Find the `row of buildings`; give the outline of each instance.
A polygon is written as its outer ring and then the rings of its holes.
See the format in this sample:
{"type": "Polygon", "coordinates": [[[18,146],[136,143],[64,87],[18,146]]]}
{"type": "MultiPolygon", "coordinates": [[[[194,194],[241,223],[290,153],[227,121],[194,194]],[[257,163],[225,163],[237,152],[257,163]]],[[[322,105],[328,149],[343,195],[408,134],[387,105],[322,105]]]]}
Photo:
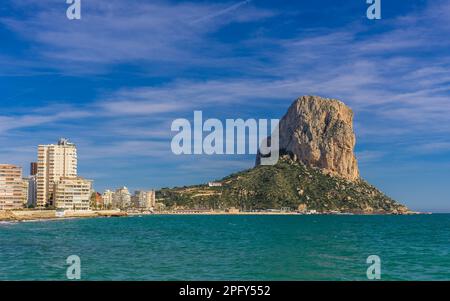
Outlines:
{"type": "Polygon", "coordinates": [[[97,208],[102,209],[110,209],[112,208],[125,210],[130,209],[148,209],[155,208],[156,204],[155,192],[154,190],[146,191],[136,191],[132,196],[127,187],[123,187],[118,189],[114,192],[107,190],[101,195],[98,196],[96,202],[97,208]],[[97,205],[100,204],[100,207],[97,205]]]}
{"type": "Polygon", "coordinates": [[[10,210],[28,207],[33,208],[53,208],[67,210],[112,209],[121,209],[126,210],[131,208],[150,209],[155,206],[155,191],[138,191],[132,196],[126,187],[121,188],[113,192],[109,190],[102,194],[93,191],[93,181],[77,176],[77,147],[66,139],[60,139],[57,144],[43,145],[38,145],[38,160],[30,165],[30,176],[23,177],[22,168],[11,164],[0,164],[0,210],[10,210]]]}

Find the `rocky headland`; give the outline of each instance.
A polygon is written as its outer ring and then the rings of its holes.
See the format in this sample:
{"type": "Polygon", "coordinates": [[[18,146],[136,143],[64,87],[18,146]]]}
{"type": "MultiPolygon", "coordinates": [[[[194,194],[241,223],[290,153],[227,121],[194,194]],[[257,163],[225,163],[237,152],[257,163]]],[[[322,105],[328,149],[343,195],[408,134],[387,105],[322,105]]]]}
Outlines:
{"type": "Polygon", "coordinates": [[[254,168],[231,175],[217,181],[218,186],[198,185],[157,191],[157,198],[168,208],[199,208],[213,210],[224,210],[228,208],[237,208],[242,211],[251,211],[287,208],[294,211],[326,213],[403,214],[410,212],[408,208],[392,199],[372,185],[361,179],[354,150],[356,141],[353,129],[353,111],[340,100],[311,96],[303,96],[294,101],[280,121],[279,128],[280,139],[279,143],[281,157],[276,165],[260,165],[260,154],[256,158],[256,164],[254,168]]]}

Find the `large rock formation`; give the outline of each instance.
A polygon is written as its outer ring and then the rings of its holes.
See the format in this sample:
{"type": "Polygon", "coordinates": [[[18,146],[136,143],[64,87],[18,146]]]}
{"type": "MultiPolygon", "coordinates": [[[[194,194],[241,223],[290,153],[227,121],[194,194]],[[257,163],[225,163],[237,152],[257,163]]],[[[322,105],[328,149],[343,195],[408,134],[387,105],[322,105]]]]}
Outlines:
{"type": "MultiPolygon", "coordinates": [[[[356,159],[353,151],[355,144],[355,136],[352,123],[353,119],[353,114],[352,110],[339,100],[323,98],[316,96],[302,96],[295,101],[289,108],[287,112],[281,120],[279,127],[280,139],[279,143],[281,152],[291,153],[297,161],[304,163],[306,166],[321,168],[323,172],[349,180],[354,181],[359,178],[359,173],[356,159]]],[[[257,159],[257,166],[259,161],[259,156],[257,159]]]]}
{"type": "Polygon", "coordinates": [[[302,212],[315,210],[320,213],[405,214],[410,212],[408,208],[390,198],[376,188],[360,178],[356,160],[353,152],[355,141],[352,123],[353,115],[352,110],[340,101],[313,96],[303,96],[296,100],[282,119],[279,126],[280,142],[280,158],[275,165],[259,165],[259,154],[257,158],[257,166],[251,169],[233,174],[217,181],[221,186],[200,185],[168,189],[157,190],[157,198],[169,208],[222,209],[234,207],[246,211],[288,208],[302,212]]]}

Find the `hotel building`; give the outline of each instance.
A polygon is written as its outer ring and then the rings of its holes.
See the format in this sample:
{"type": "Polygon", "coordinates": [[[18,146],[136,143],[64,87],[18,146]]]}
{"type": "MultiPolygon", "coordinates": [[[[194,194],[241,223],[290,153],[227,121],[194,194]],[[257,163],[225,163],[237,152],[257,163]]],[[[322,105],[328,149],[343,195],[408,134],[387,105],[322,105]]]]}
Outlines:
{"type": "Polygon", "coordinates": [[[0,164],[0,210],[7,210],[20,209],[24,207],[24,200],[28,197],[24,193],[24,182],[22,178],[22,168],[14,165],[6,164],[0,164]]]}
{"type": "Polygon", "coordinates": [[[61,177],[54,185],[54,206],[56,209],[71,210],[90,210],[90,202],[92,191],[92,181],[79,177],[61,177]]]}
{"type": "Polygon", "coordinates": [[[40,208],[54,205],[54,188],[56,183],[63,177],[77,177],[77,150],[75,145],[71,143],[66,139],[60,139],[57,145],[38,145],[38,151],[37,174],[36,176],[37,188],[36,206],[40,208]]]}

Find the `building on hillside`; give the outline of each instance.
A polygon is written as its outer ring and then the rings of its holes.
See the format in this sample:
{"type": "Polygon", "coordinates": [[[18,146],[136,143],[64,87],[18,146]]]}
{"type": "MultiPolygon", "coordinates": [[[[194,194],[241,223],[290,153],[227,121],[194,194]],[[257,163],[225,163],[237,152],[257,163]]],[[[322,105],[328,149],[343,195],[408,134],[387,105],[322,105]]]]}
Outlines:
{"type": "Polygon", "coordinates": [[[154,208],[157,211],[164,211],[166,208],[165,204],[162,202],[156,202],[154,208]]]}
{"type": "Polygon", "coordinates": [[[24,199],[27,197],[24,194],[24,186],[22,176],[22,168],[14,165],[8,164],[0,164],[0,210],[7,210],[22,209],[23,207],[24,199]]]}
{"type": "Polygon", "coordinates": [[[54,190],[55,184],[63,177],[77,177],[77,149],[75,145],[67,140],[68,139],[61,138],[57,144],[45,145],[38,145],[37,178],[37,197],[36,206],[42,208],[54,205],[54,190]]]}
{"type": "Polygon", "coordinates": [[[239,209],[234,207],[231,207],[225,210],[227,213],[233,214],[236,214],[240,212],[240,211],[239,209]]]}
{"type": "Polygon", "coordinates": [[[54,184],[54,205],[56,209],[65,210],[90,210],[90,201],[92,189],[92,181],[79,177],[63,177],[54,184]]]}
{"type": "Polygon", "coordinates": [[[208,186],[211,187],[222,187],[222,183],[218,182],[208,182],[208,186]]]}
{"type": "Polygon", "coordinates": [[[305,204],[299,204],[297,210],[298,212],[302,213],[306,213],[307,211],[307,205],[305,204]]]}
{"type": "Polygon", "coordinates": [[[113,193],[112,207],[115,209],[127,209],[131,207],[131,195],[127,187],[123,187],[118,189],[113,193]]]}

